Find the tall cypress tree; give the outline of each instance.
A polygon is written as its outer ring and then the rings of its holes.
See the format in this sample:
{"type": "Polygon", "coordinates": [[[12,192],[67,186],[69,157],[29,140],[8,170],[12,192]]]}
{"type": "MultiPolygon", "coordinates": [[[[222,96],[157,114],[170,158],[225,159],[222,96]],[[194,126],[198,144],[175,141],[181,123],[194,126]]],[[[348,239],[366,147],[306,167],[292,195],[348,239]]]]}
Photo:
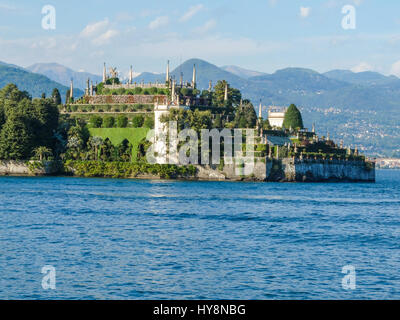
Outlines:
{"type": "Polygon", "coordinates": [[[56,106],[60,105],[62,102],[60,93],[58,89],[56,88],[54,88],[52,94],[52,99],[53,99],[56,106]]]}
{"type": "Polygon", "coordinates": [[[66,98],[65,102],[66,104],[70,103],[70,89],[68,89],[66,93],[66,98]]]}
{"type": "Polygon", "coordinates": [[[283,126],[288,129],[291,128],[295,129],[298,128],[302,129],[304,128],[301,114],[297,107],[293,104],[291,104],[288,109],[285,115],[284,119],[283,126]]]}

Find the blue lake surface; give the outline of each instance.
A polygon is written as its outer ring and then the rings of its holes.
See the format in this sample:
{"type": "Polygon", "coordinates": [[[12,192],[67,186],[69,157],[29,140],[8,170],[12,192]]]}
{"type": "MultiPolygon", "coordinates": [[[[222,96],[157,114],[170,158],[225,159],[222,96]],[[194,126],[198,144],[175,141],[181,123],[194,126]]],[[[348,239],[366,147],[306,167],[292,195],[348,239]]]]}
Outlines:
{"type": "Polygon", "coordinates": [[[400,171],[377,171],[377,184],[323,183],[319,184],[199,182],[92,179],[53,177],[38,178],[18,177],[0,177],[0,299],[400,299],[400,171]],[[56,267],[56,290],[44,290],[41,285],[43,276],[41,270],[46,264],[56,267]],[[342,268],[345,264],[356,267],[356,290],[342,289],[342,268]]]}

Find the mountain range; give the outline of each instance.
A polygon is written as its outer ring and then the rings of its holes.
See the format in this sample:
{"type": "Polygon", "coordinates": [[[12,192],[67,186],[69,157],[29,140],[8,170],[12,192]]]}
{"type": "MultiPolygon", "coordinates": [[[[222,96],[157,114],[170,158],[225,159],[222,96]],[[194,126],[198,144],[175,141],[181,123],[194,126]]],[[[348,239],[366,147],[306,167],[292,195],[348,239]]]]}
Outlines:
{"type": "Polygon", "coordinates": [[[230,66],[225,66],[219,67],[222,69],[226,71],[236,75],[242,78],[247,79],[253,77],[265,75],[266,73],[256,71],[247,69],[232,65],[228,65],[230,66]]]}
{"type": "Polygon", "coordinates": [[[38,63],[25,68],[31,72],[44,75],[50,79],[68,87],[72,78],[73,79],[75,87],[84,90],[87,86],[87,80],[89,79],[95,83],[98,82],[99,84],[102,80],[102,76],[96,75],[90,73],[84,72],[78,72],[59,64],[55,63],[38,63]]]}
{"type": "MultiPolygon", "coordinates": [[[[335,70],[324,73],[319,73],[311,69],[299,68],[286,68],[270,74],[260,72],[255,76],[250,76],[249,70],[238,67],[219,67],[199,59],[191,59],[174,69],[171,74],[178,81],[182,72],[186,81],[191,81],[193,67],[195,63],[197,70],[197,84],[200,89],[207,89],[211,79],[214,85],[218,80],[227,80],[230,85],[241,90],[243,97],[251,100],[257,109],[260,99],[264,106],[262,116],[266,117],[267,106],[287,106],[293,102],[301,108],[305,124],[309,128],[315,123],[322,136],[329,132],[330,136],[337,140],[343,139],[346,145],[356,146],[370,156],[386,157],[391,156],[400,157],[400,79],[394,76],[386,76],[376,72],[363,72],[357,73],[347,70],[335,70]],[[235,70],[233,73],[226,70],[235,70]]],[[[134,81],[165,81],[165,74],[156,74],[145,72],[138,76],[134,81]]]]}
{"type": "MultiPolygon", "coordinates": [[[[199,59],[191,59],[179,66],[171,72],[171,76],[178,81],[182,72],[185,81],[191,81],[194,63],[197,69],[197,84],[200,89],[208,89],[210,79],[214,84],[219,80],[225,79],[232,86],[240,89],[245,97],[250,99],[257,105],[261,98],[262,104],[273,105],[287,105],[294,102],[304,107],[335,108],[378,110],[399,110],[400,102],[400,79],[394,76],[387,76],[374,72],[366,72],[356,73],[346,70],[335,70],[321,74],[313,70],[301,68],[288,68],[279,70],[272,74],[251,71],[237,67],[219,67],[199,59]],[[255,76],[250,76],[250,72],[260,74],[255,76]],[[227,71],[234,69],[234,73],[227,71]]],[[[157,74],[145,72],[133,79],[138,82],[158,81],[165,82],[165,74],[157,74]]]]}
{"type": "MultiPolygon", "coordinates": [[[[46,93],[46,96],[51,96],[53,89],[56,88],[59,90],[63,101],[65,101],[66,94],[69,87],[61,84],[41,74],[31,72],[28,70],[18,66],[1,62],[0,63],[0,88],[1,88],[10,83],[16,84],[20,90],[24,90],[29,92],[33,97],[41,97],[42,93],[46,93]]],[[[83,95],[83,91],[75,88],[74,93],[74,97],[79,97],[83,95]]]]}
{"type": "MultiPolygon", "coordinates": [[[[400,155],[400,79],[394,76],[386,76],[376,72],[363,72],[357,73],[347,70],[333,70],[322,74],[310,69],[298,68],[286,68],[270,74],[258,71],[249,70],[236,66],[226,66],[220,67],[200,59],[190,59],[173,70],[170,75],[178,81],[182,72],[184,81],[190,82],[192,78],[193,65],[196,64],[198,89],[208,89],[210,79],[214,85],[219,80],[226,80],[233,87],[240,89],[244,98],[250,99],[257,108],[260,101],[265,106],[275,105],[284,107],[294,102],[302,111],[306,126],[311,127],[314,121],[321,130],[321,135],[325,135],[327,130],[334,139],[343,139],[346,144],[357,146],[369,155],[384,156],[400,155]]],[[[15,66],[6,65],[5,68],[14,68],[14,77],[2,75],[0,62],[0,86],[7,82],[16,82],[22,85],[23,89],[30,91],[33,95],[41,93],[43,86],[68,85],[72,77],[77,87],[85,88],[87,77],[94,81],[101,81],[101,77],[89,73],[77,72],[55,63],[47,64],[36,64],[25,69],[15,66]],[[45,78],[37,78],[38,81],[28,82],[19,78],[40,77],[38,74],[45,78]]],[[[137,82],[165,82],[165,74],[159,74],[144,72],[133,79],[137,82]]],[[[266,106],[262,113],[266,117],[266,106]]]]}

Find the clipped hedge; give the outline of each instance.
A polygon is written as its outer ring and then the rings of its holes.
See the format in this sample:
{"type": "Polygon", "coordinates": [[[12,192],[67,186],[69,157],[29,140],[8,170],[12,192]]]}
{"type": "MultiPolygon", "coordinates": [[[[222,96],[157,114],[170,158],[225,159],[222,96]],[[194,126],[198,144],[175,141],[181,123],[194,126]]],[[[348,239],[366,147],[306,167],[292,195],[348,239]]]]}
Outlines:
{"type": "Polygon", "coordinates": [[[163,179],[184,178],[196,176],[197,169],[192,165],[185,166],[139,163],[115,162],[91,161],[77,161],[69,160],[65,162],[64,166],[66,173],[70,173],[77,176],[86,177],[97,177],[120,178],[133,178],[141,174],[148,174],[158,176],[163,179]]]}

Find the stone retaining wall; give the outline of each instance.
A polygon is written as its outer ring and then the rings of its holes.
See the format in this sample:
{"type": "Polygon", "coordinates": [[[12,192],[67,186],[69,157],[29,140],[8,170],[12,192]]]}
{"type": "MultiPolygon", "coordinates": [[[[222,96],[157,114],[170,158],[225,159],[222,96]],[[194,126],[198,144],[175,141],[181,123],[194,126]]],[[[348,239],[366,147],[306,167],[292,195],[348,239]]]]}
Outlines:
{"type": "Polygon", "coordinates": [[[6,175],[27,176],[50,175],[58,173],[60,169],[61,164],[55,161],[42,161],[44,162],[36,161],[15,161],[12,160],[8,161],[0,161],[0,175],[6,175]]]}
{"type": "Polygon", "coordinates": [[[282,163],[287,181],[307,181],[311,182],[330,181],[350,181],[375,182],[375,163],[371,162],[356,161],[324,160],[303,160],[283,159],[282,163]]]}
{"type": "Polygon", "coordinates": [[[202,180],[221,180],[244,181],[242,180],[255,181],[286,182],[338,182],[342,181],[367,182],[375,182],[375,164],[370,162],[354,161],[324,160],[303,160],[287,158],[285,159],[278,159],[256,158],[254,169],[251,174],[245,174],[244,169],[240,167],[238,163],[234,164],[225,164],[222,171],[218,165],[206,166],[196,166],[198,170],[197,177],[202,180]]]}
{"type": "Polygon", "coordinates": [[[167,104],[167,96],[163,95],[98,95],[96,96],[89,96],[85,97],[87,103],[92,105],[101,104],[152,104],[156,103],[161,104],[167,104]]]}
{"type": "MultiPolygon", "coordinates": [[[[366,182],[375,182],[375,164],[370,162],[318,160],[278,159],[255,158],[254,169],[251,174],[245,174],[243,166],[239,163],[233,164],[224,164],[222,171],[219,165],[196,165],[197,171],[196,176],[188,179],[209,180],[214,180],[221,181],[225,180],[238,181],[259,181],[282,182],[336,182],[343,181],[366,182]]],[[[62,163],[55,161],[0,161],[0,175],[19,175],[23,176],[52,175],[62,172],[62,163]]],[[[136,177],[150,179],[155,177],[148,175],[145,175],[136,177]]]]}

